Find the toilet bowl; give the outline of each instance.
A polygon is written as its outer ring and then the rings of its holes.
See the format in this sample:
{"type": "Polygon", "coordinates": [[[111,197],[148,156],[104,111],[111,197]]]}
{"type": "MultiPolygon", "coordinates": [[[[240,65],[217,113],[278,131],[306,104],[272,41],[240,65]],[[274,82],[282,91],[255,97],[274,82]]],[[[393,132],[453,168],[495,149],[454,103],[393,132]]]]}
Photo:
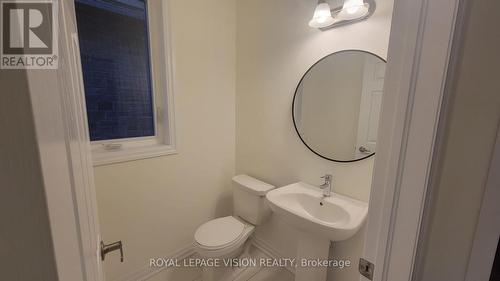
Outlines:
{"type": "Polygon", "coordinates": [[[248,238],[253,232],[255,228],[254,226],[232,216],[227,216],[229,217],[218,218],[205,223],[198,228],[195,234],[195,250],[201,257],[208,258],[230,258],[238,256],[243,251],[243,247],[248,238]]]}
{"type": "MultiPolygon", "coordinates": [[[[266,193],[274,188],[274,186],[261,181],[246,175],[233,176],[233,195],[234,215],[213,219],[199,226],[194,235],[194,249],[201,258],[220,259],[229,259],[237,257],[242,253],[249,238],[252,234],[256,226],[261,224],[267,220],[271,213],[270,209],[265,202],[265,197],[266,193]]],[[[202,281],[221,281],[230,276],[233,269],[225,267],[223,261],[219,267],[206,267],[202,268],[202,281]]]]}

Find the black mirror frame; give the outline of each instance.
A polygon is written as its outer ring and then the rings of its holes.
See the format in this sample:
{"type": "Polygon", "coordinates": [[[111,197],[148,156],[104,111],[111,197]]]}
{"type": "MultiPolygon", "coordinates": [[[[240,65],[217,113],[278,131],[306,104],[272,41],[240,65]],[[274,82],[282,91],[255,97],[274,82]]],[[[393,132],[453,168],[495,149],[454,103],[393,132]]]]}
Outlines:
{"type": "Polygon", "coordinates": [[[312,152],[318,156],[324,159],[335,162],[340,163],[348,163],[360,161],[366,159],[375,155],[375,152],[362,158],[350,160],[338,160],[324,156],[319,153],[310,147],[301,136],[296,123],[295,118],[295,103],[297,95],[298,90],[300,86],[306,75],[310,72],[312,68],[325,59],[329,57],[340,53],[347,52],[360,52],[372,55],[378,58],[387,64],[387,61],[378,55],[368,51],[362,50],[351,49],[343,50],[328,54],[320,59],[311,66],[308,69],[304,74],[297,85],[294,94],[292,104],[292,119],[295,130],[299,138],[306,147],[312,152]]]}

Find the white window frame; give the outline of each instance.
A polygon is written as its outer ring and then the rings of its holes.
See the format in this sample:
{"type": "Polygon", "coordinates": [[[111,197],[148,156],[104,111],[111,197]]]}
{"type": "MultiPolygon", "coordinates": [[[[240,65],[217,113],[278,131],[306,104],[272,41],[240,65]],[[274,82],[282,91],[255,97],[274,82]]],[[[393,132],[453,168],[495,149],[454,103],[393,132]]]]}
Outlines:
{"type": "MultiPolygon", "coordinates": [[[[152,5],[159,4],[154,1],[146,1],[147,11],[150,70],[155,134],[156,135],[152,136],[92,141],[91,146],[93,165],[98,166],[169,155],[177,153],[175,131],[175,117],[173,71],[172,58],[170,40],[170,31],[168,21],[168,15],[161,13],[160,23],[153,22],[149,12],[153,10],[152,5]],[[156,24],[161,24],[162,39],[160,44],[153,45],[151,28],[156,24]],[[154,51],[159,54],[159,60],[155,60],[153,56],[154,51]],[[156,77],[160,77],[165,81],[158,81],[161,83],[155,83],[156,77]]],[[[80,67],[78,75],[83,76],[81,69],[81,62],[79,61],[80,67]]],[[[81,90],[84,94],[84,86],[81,82],[81,90]]],[[[87,131],[88,129],[88,118],[87,121],[87,131]]]]}

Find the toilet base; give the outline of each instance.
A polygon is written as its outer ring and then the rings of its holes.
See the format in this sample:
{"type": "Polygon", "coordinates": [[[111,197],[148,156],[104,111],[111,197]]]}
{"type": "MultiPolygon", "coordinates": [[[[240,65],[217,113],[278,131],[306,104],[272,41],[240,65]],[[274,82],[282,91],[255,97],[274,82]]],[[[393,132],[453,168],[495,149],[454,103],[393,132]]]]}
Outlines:
{"type": "Polygon", "coordinates": [[[247,240],[244,245],[238,248],[237,251],[233,252],[230,254],[219,258],[219,266],[215,267],[202,267],[202,281],[226,281],[233,280],[235,276],[236,276],[241,272],[241,268],[230,266],[225,266],[223,258],[230,259],[236,257],[249,257],[249,252],[251,244],[251,240],[247,240]]]}

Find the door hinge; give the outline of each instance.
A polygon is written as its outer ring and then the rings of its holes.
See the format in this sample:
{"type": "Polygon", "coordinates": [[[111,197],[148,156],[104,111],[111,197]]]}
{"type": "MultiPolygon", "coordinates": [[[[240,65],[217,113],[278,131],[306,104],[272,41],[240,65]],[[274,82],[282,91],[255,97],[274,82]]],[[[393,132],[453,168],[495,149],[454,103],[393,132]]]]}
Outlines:
{"type": "Polygon", "coordinates": [[[363,258],[360,258],[359,263],[359,270],[360,274],[370,280],[373,280],[373,277],[375,265],[367,260],[363,258]]]}

